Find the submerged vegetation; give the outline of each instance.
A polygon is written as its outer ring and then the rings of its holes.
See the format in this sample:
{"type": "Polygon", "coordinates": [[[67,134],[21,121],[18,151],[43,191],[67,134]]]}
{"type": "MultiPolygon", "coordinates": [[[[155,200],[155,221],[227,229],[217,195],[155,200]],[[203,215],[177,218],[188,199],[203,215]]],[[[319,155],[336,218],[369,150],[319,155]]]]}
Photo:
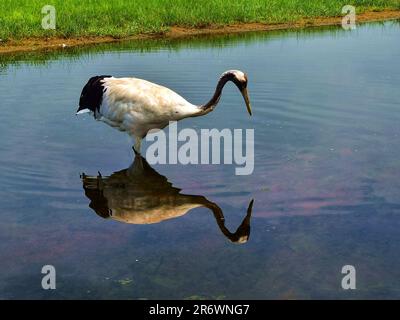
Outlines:
{"type": "Polygon", "coordinates": [[[50,4],[48,0],[0,0],[0,38],[4,40],[14,39],[60,37],[85,37],[108,36],[119,38],[140,34],[151,33],[162,33],[172,26],[194,27],[199,28],[212,25],[223,25],[233,23],[248,23],[259,22],[272,24],[294,22],[303,18],[326,17],[340,16],[342,7],[348,4],[356,6],[358,12],[386,10],[384,9],[400,10],[400,0],[314,0],[310,1],[300,0],[238,0],[234,1],[216,0],[176,0],[172,2],[168,0],[150,0],[142,1],[120,0],[111,1],[107,0],[89,0],[85,1],[77,0],[52,0],[50,4]],[[56,9],[56,30],[44,30],[41,26],[41,22],[44,16],[41,12],[42,7],[49,4],[53,5],[56,9]]]}

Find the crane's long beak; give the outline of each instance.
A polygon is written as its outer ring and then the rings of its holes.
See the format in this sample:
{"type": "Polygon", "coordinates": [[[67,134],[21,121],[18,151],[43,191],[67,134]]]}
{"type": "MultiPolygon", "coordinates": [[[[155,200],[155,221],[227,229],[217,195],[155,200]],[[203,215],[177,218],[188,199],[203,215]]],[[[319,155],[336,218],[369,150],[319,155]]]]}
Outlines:
{"type": "Polygon", "coordinates": [[[245,102],[247,109],[248,112],[251,117],[252,113],[251,106],[248,94],[247,88],[245,88],[241,90],[242,95],[245,101],[245,102]]]}

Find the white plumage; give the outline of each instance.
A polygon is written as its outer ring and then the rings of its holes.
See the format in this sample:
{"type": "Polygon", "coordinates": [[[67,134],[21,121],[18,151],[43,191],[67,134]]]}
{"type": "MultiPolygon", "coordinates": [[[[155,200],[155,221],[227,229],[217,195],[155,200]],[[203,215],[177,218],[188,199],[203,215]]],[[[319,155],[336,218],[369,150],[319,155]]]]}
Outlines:
{"type": "Polygon", "coordinates": [[[126,132],[135,138],[134,150],[139,153],[141,141],[151,129],[162,129],[168,125],[170,121],[178,121],[185,118],[204,115],[212,111],[218,103],[224,86],[229,81],[234,82],[241,92],[245,100],[248,111],[251,116],[251,109],[247,91],[247,77],[243,72],[236,70],[224,72],[219,80],[214,94],[210,101],[204,105],[198,106],[192,104],[175,92],[163,86],[145,80],[134,78],[116,78],[109,76],[98,76],[91,78],[82,90],[77,114],[85,112],[93,112],[96,119],[100,120],[117,129],[126,132]]]}

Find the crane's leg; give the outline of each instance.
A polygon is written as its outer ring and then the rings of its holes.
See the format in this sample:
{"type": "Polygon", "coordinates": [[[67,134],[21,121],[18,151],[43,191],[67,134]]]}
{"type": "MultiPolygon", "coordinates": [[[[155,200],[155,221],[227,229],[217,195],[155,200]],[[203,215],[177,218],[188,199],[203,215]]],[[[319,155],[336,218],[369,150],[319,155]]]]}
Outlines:
{"type": "Polygon", "coordinates": [[[135,153],[135,155],[140,155],[141,143],[141,141],[142,139],[138,137],[135,137],[135,143],[133,147],[133,149],[135,153]]]}

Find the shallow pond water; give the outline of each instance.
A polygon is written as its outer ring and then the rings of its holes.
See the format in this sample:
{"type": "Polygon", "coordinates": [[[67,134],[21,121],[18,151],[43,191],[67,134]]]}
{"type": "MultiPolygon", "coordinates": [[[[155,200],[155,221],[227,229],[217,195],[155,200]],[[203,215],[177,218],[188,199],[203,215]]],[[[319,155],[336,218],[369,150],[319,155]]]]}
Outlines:
{"type": "Polygon", "coordinates": [[[399,175],[400,25],[396,22],[363,25],[350,32],[334,28],[325,28],[169,41],[152,41],[107,45],[47,53],[0,57],[1,136],[0,145],[0,298],[58,299],[62,298],[195,299],[400,298],[400,184],[399,175]],[[228,68],[247,71],[254,116],[247,115],[239,92],[231,84],[225,88],[220,104],[214,112],[204,117],[187,119],[178,124],[182,128],[255,128],[255,167],[252,175],[236,176],[233,165],[154,165],[136,175],[125,171],[133,161],[131,142],[127,136],[87,116],[75,117],[80,91],[89,77],[98,74],[139,77],[170,87],[194,103],[205,103],[213,92],[219,75],[228,68]],[[55,266],[57,273],[57,290],[41,289],[41,267],[48,264],[55,266]],[[350,264],[357,269],[357,290],[342,290],[342,266],[350,264]],[[113,205],[125,208],[127,217],[108,218],[110,206],[106,197],[113,197],[113,205]],[[136,197],[141,197],[141,205],[149,208],[129,215],[129,206],[136,197]],[[250,216],[246,211],[252,198],[255,202],[250,216]]]}

